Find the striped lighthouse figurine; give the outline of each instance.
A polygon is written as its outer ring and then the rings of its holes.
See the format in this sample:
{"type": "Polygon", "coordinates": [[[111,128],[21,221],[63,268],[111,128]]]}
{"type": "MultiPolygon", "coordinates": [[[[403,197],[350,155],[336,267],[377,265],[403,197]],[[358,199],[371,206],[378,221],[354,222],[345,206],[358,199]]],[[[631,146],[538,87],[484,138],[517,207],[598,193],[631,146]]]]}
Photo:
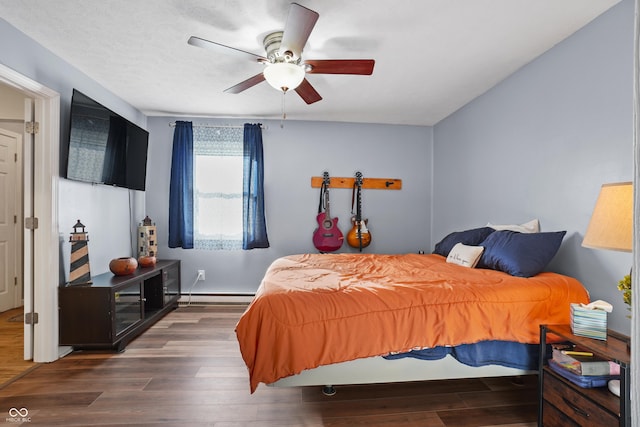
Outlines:
{"type": "Polygon", "coordinates": [[[92,283],[90,271],[88,248],[88,236],[85,231],[85,227],[78,219],[77,224],[73,226],[74,231],[70,235],[71,250],[70,263],[69,285],[86,285],[92,283]]]}

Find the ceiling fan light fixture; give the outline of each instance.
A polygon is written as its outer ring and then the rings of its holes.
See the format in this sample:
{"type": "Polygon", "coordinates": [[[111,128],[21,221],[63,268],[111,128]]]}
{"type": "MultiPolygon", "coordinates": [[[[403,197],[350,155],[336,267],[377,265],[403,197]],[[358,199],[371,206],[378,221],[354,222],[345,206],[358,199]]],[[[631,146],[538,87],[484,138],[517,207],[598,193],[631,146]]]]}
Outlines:
{"type": "Polygon", "coordinates": [[[301,84],[305,77],[305,70],[301,67],[292,63],[280,62],[282,63],[273,63],[266,66],[263,72],[265,78],[268,83],[277,90],[285,92],[296,88],[301,84]]]}

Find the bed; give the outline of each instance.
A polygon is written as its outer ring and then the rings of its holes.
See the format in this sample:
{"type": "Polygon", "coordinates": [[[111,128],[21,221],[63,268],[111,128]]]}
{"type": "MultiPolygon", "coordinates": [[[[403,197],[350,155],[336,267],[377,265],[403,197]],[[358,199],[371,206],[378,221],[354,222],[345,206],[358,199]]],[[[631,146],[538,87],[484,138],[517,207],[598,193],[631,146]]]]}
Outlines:
{"type": "MultiPolygon", "coordinates": [[[[459,361],[451,352],[467,346],[473,354],[477,345],[489,345],[492,354],[503,353],[498,346],[503,344],[521,346],[537,354],[540,324],[569,323],[569,303],[589,303],[589,295],[577,279],[551,272],[540,272],[522,277],[489,266],[490,249],[481,268],[468,268],[440,254],[369,254],[355,253],[290,255],[277,259],[269,267],[253,300],[237,324],[236,332],[242,356],[249,370],[251,393],[262,383],[277,386],[347,384],[514,375],[532,372],[536,369],[519,362],[483,360],[473,363],[459,361]]],[[[445,248],[449,256],[453,248],[445,248]]]]}

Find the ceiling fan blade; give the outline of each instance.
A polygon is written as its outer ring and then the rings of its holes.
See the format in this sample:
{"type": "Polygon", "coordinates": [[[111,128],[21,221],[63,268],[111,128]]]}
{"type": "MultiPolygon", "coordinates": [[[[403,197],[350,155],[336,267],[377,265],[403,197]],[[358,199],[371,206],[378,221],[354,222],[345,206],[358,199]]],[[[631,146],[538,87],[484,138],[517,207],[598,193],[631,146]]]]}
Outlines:
{"type": "Polygon", "coordinates": [[[367,59],[363,60],[305,60],[304,63],[313,67],[306,73],[323,74],[346,74],[367,75],[371,75],[374,67],[375,61],[371,59],[367,59]]]}
{"type": "Polygon", "coordinates": [[[265,80],[263,72],[248,79],[229,88],[223,91],[226,93],[231,93],[236,94],[241,92],[256,85],[256,84],[260,83],[265,80]]]}
{"type": "Polygon", "coordinates": [[[195,36],[191,36],[188,40],[188,44],[199,47],[215,51],[221,53],[225,54],[229,54],[229,53],[249,59],[253,61],[261,62],[265,62],[268,60],[261,56],[248,52],[235,48],[200,38],[195,36]]]}
{"type": "Polygon", "coordinates": [[[306,77],[299,86],[295,90],[298,94],[307,104],[311,104],[316,102],[322,100],[322,98],[319,94],[308,81],[306,77]]]}
{"type": "Polygon", "coordinates": [[[293,52],[293,59],[298,59],[301,54],[310,34],[314,27],[319,15],[318,13],[302,6],[296,3],[292,3],[289,12],[285,26],[279,51],[281,55],[288,51],[293,52]]]}

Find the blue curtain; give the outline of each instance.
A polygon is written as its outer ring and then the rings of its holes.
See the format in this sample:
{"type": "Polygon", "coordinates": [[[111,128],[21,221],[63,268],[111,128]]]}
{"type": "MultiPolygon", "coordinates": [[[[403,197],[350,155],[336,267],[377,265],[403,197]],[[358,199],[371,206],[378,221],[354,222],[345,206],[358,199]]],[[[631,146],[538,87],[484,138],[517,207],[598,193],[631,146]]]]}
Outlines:
{"type": "Polygon", "coordinates": [[[192,122],[176,121],[174,133],[171,169],[169,204],[169,248],[181,247],[185,249],[190,249],[194,247],[193,212],[194,208],[193,193],[193,163],[194,159],[193,148],[193,135],[192,122]]]}
{"type": "Polygon", "coordinates": [[[269,244],[267,235],[264,205],[263,182],[264,178],[263,165],[263,149],[261,128],[260,124],[245,124],[243,139],[243,249],[268,248],[269,244]]]}

